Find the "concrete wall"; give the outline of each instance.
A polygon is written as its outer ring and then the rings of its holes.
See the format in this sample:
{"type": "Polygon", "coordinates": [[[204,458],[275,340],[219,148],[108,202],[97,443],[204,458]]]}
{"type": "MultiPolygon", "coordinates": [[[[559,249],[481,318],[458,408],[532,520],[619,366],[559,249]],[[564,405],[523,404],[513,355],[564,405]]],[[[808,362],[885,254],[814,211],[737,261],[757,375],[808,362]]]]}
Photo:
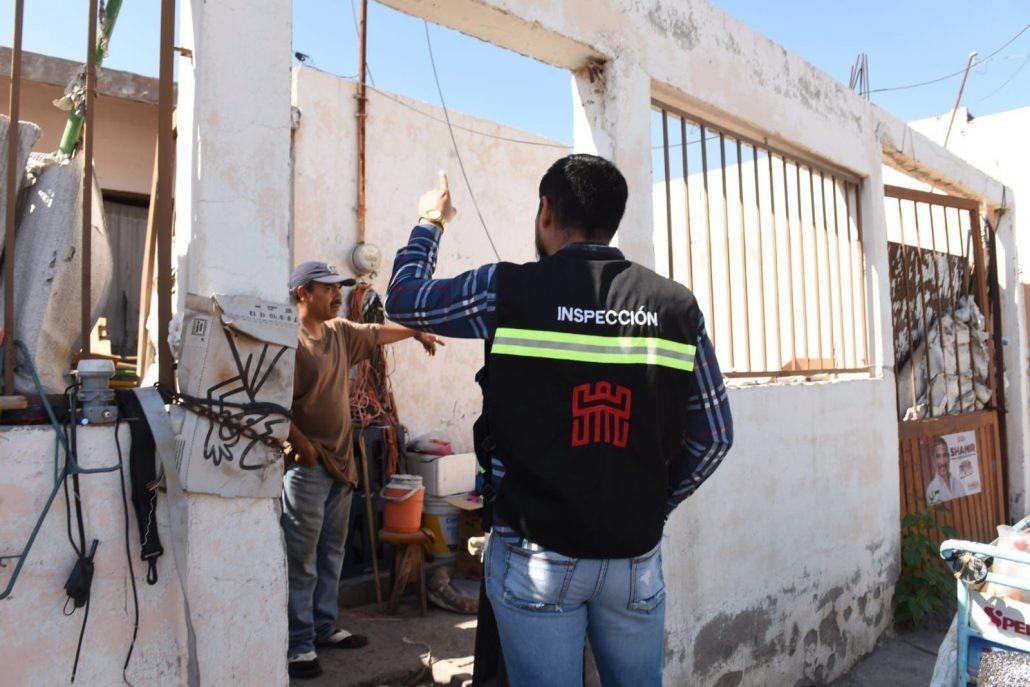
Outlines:
{"type": "Polygon", "coordinates": [[[923,172],[931,170],[963,189],[975,188],[997,204],[1004,187],[952,154],[942,151],[823,72],[704,1],[527,3],[516,0],[460,0],[444,4],[420,0],[385,0],[388,5],[574,71],[575,149],[601,152],[617,162],[629,181],[631,200],[619,240],[631,258],[654,265],[649,99],[656,98],[754,139],[862,177],[861,202],[872,379],[797,387],[769,386],[731,392],[731,402],[737,403],[737,447],[725,466],[668,527],[666,574],[671,593],[666,676],[671,684],[791,684],[832,680],[872,647],[891,615],[884,588],[893,582],[898,541],[897,440],[881,163],[886,150],[923,172]],[[732,560],[709,560],[694,552],[733,539],[732,560]],[[812,476],[806,485],[788,471],[799,455],[808,456],[812,476]],[[722,565],[736,565],[735,585],[719,584],[722,565]],[[829,431],[838,423],[841,430],[862,427],[861,442],[829,431]],[[778,528],[759,521],[743,525],[736,513],[759,513],[778,528]],[[805,560],[795,565],[777,564],[785,550],[805,560]],[[780,622],[791,625],[781,643],[776,638],[780,622]],[[780,549],[774,542],[780,533],[793,544],[780,549]],[[860,470],[864,480],[851,478],[848,469],[860,470]],[[799,635],[790,652],[794,622],[799,635]],[[855,517],[825,517],[842,511],[855,517]]]}
{"type": "Polygon", "coordinates": [[[892,386],[876,379],[841,383],[778,385],[731,389],[730,398],[737,433],[735,446],[713,478],[671,516],[663,548],[668,595],[665,682],[671,685],[780,685],[825,684],[865,653],[891,621],[891,597],[897,570],[898,476],[892,386]]]}
{"type": "MultiPolygon", "coordinates": [[[[496,260],[462,178],[441,108],[398,96],[369,91],[367,130],[367,241],[381,247],[384,261],[372,284],[384,300],[396,250],[404,245],[417,219],[418,195],[436,185],[438,169],[448,170],[452,195],[459,214],[443,237],[436,274],[448,277],[496,260]]],[[[293,264],[312,259],[326,260],[348,273],[352,270],[349,257],[356,240],[356,130],[354,113],[354,83],[307,67],[294,71],[294,103],[301,115],[294,136],[294,173],[293,264]]],[[[519,263],[534,259],[533,224],[538,202],[537,184],[549,165],[567,151],[560,143],[452,111],[455,135],[476,199],[502,259],[519,263]],[[468,129],[539,144],[515,143],[472,133],[468,129]]],[[[433,359],[427,358],[419,345],[409,340],[390,347],[390,370],[402,420],[414,434],[439,429],[449,432],[459,451],[471,450],[471,425],[482,405],[472,377],[482,364],[482,342],[449,340],[433,359]]]]}
{"type": "MultiPolygon", "coordinates": [[[[96,120],[94,136],[94,158],[99,183],[103,191],[115,191],[146,195],[150,195],[156,135],[157,115],[156,103],[138,101],[101,94],[96,99],[96,120]]],[[[43,133],[33,149],[38,152],[57,151],[67,118],[67,114],[53,106],[52,102],[63,95],[63,86],[23,80],[20,98],[21,119],[39,124],[43,133]]],[[[0,76],[0,111],[7,112],[9,107],[9,77],[0,76]]]]}
{"type": "MultiPolygon", "coordinates": [[[[0,665],[4,666],[0,683],[7,685],[45,685],[68,684],[84,609],[66,617],[62,612],[67,596],[63,588],[76,560],[67,536],[64,495],[58,494],[27,560],[10,598],[0,601],[0,627],[4,628],[0,649],[0,665]]],[[[122,667],[133,632],[133,605],[125,549],[123,512],[118,472],[80,477],[86,537],[101,540],[96,555],[91,607],[76,683],[86,685],[122,685],[122,667]]],[[[130,684],[185,685],[187,635],[182,591],[170,548],[167,500],[160,494],[157,512],[158,531],[167,552],[157,563],[159,578],[155,586],[145,584],[146,566],[139,558],[140,547],[135,516],[129,501],[129,547],[135,569],[140,609],[140,632],[126,676],[130,684]]],[[[0,427],[0,452],[5,466],[0,475],[0,555],[17,554],[27,539],[54,483],[54,433],[47,427],[0,427]]],[[[112,465],[118,461],[112,426],[96,426],[78,430],[79,463],[88,468],[112,465]]],[[[120,436],[125,462],[126,487],[131,498],[127,464],[130,442],[128,426],[122,425],[120,436]]],[[[0,571],[0,589],[7,585],[17,561],[8,561],[0,571]]]]}

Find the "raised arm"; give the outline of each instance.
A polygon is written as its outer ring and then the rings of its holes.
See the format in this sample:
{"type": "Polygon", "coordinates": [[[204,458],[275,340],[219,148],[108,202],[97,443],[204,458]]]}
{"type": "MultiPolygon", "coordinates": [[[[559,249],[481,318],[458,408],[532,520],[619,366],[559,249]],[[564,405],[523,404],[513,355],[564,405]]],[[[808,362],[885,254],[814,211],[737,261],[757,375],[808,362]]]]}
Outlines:
{"type": "Polygon", "coordinates": [[[394,261],[393,273],[387,294],[386,307],[387,315],[391,320],[408,327],[454,338],[491,338],[495,325],[495,264],[489,264],[451,278],[433,279],[444,224],[455,215],[451,206],[445,175],[441,174],[441,187],[423,195],[419,202],[419,213],[424,220],[412,230],[408,244],[399,250],[394,261]]]}

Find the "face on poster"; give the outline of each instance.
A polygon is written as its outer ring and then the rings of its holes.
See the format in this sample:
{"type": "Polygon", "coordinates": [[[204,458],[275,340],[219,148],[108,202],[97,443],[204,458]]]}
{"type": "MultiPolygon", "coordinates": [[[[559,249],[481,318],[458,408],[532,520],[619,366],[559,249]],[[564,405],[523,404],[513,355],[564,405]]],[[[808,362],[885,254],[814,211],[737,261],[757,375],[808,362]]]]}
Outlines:
{"type": "Polygon", "coordinates": [[[969,431],[927,438],[920,441],[923,461],[924,482],[926,483],[926,500],[928,505],[941,503],[962,497],[980,493],[982,489],[975,432],[969,431]]]}

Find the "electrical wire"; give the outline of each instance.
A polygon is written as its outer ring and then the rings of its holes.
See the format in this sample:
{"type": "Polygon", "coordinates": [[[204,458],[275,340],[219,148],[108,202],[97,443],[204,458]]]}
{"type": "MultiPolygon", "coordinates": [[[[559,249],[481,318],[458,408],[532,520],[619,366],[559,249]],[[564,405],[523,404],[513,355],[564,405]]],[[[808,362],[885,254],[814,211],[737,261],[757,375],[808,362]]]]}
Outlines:
{"type": "Polygon", "coordinates": [[[488,240],[498,261],[501,260],[499,253],[483,217],[471,185],[459,150],[439,79],[432,48],[428,22],[423,20],[428,51],[438,93],[452,143],[459,165],[463,177],[472,202],[488,240]]]}
{"type": "Polygon", "coordinates": [[[997,88],[987,95],[973,102],[978,103],[990,98],[1006,87],[1022,70],[1030,60],[1030,55],[1028,55],[1020,65],[1008,79],[997,88]]]}
{"type": "Polygon", "coordinates": [[[119,477],[123,507],[124,532],[125,550],[132,592],[134,608],[134,622],[132,639],[123,666],[123,680],[126,684],[130,684],[126,676],[126,672],[131,659],[138,636],[139,626],[139,604],[137,588],[130,546],[130,535],[127,491],[126,493],[123,455],[120,443],[119,431],[122,420],[120,414],[115,422],[114,433],[114,438],[118,457],[119,477]]]}
{"type": "MultiPolygon", "coordinates": [[[[453,123],[452,127],[489,138],[515,143],[561,149],[568,151],[572,147],[564,144],[554,143],[509,137],[494,134],[453,123]]],[[[447,120],[439,118],[408,103],[391,93],[377,87],[373,77],[369,61],[366,59],[366,74],[370,83],[366,87],[404,107],[420,115],[441,123],[448,124],[447,120]]],[[[355,35],[360,41],[360,32],[354,0],[350,0],[351,11],[355,35]]]]}
{"type": "MultiPolygon", "coordinates": [[[[494,134],[470,127],[452,123],[453,128],[465,131],[485,137],[514,143],[544,147],[549,147],[569,151],[571,146],[564,144],[510,137],[494,134]]],[[[389,92],[374,86],[365,86],[370,90],[374,91],[379,94],[416,113],[435,121],[446,124],[448,120],[439,118],[432,114],[419,109],[389,92]]]]}
{"type": "Polygon", "coordinates": [[[91,603],[91,595],[86,596],[83,621],[80,629],[80,633],[78,638],[75,656],[70,682],[74,684],[83,643],[85,630],[88,620],[91,603]]]}
{"type": "MultiPolygon", "coordinates": [[[[360,32],[354,0],[351,0],[350,4],[351,8],[352,18],[354,26],[355,34],[360,42],[360,32]]],[[[376,85],[372,74],[370,65],[366,58],[365,68],[366,74],[373,87],[376,85]]]]}
{"type": "MultiPolygon", "coordinates": [[[[962,74],[966,69],[964,68],[950,74],[923,82],[901,86],[872,89],[868,93],[874,93],[903,90],[920,87],[940,82],[962,74]]],[[[984,58],[973,62],[969,67],[970,69],[976,66],[986,63],[1011,44],[1030,28],[1030,24],[1027,24],[1011,38],[999,48],[984,58]]]]}

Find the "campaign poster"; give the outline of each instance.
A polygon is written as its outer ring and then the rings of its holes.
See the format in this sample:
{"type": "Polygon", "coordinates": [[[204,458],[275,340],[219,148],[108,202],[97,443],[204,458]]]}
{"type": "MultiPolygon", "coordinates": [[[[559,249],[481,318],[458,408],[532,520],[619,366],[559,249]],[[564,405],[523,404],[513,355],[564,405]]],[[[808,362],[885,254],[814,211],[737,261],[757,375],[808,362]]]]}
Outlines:
{"type": "Polygon", "coordinates": [[[974,431],[968,431],[926,438],[920,440],[927,505],[933,505],[976,494],[982,491],[976,435],[974,431]]]}

